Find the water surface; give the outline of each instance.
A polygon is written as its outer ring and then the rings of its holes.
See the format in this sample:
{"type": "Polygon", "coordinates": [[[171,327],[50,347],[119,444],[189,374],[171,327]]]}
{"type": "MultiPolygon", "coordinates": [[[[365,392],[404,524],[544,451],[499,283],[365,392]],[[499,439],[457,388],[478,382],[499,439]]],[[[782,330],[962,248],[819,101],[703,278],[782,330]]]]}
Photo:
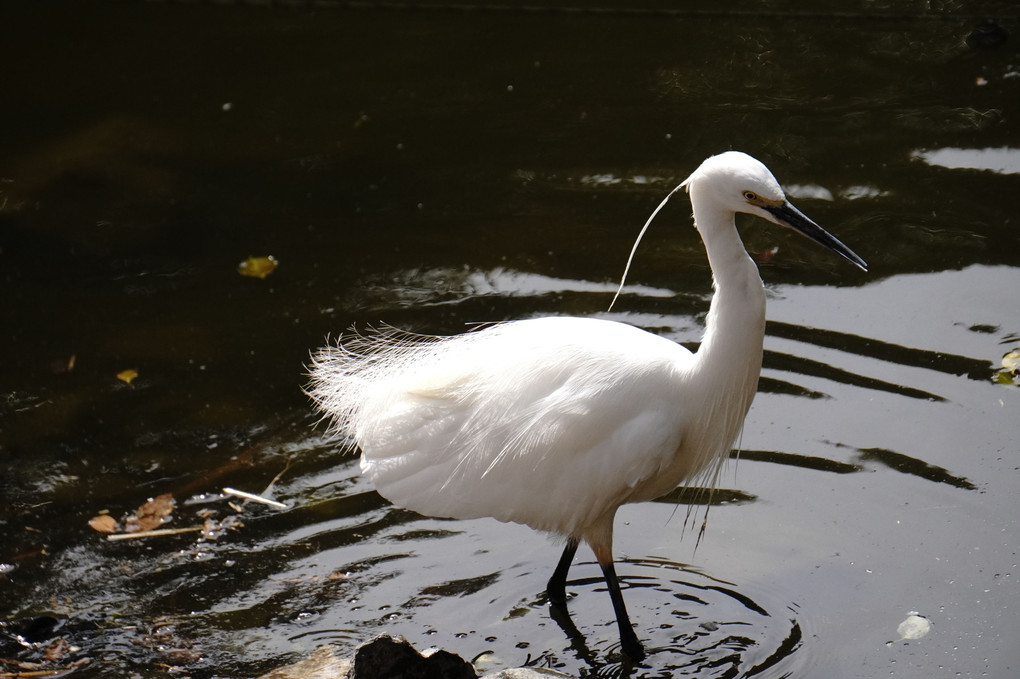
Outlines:
{"type": "MultiPolygon", "coordinates": [[[[589,677],[1014,676],[1018,667],[1018,389],[999,374],[1001,356],[1020,345],[1020,260],[1015,201],[1020,186],[1019,41],[966,40],[979,22],[962,4],[861,2],[743,3],[726,12],[694,3],[636,11],[563,11],[376,8],[371,4],[13,3],[0,133],[0,250],[4,368],[0,374],[0,658],[93,676],[149,676],[179,668],[193,676],[252,676],[332,642],[347,651],[382,631],[448,649],[489,667],[535,664],[589,677]],[[711,292],[710,274],[684,199],[668,205],[642,244],[624,297],[606,312],[634,236],[649,213],[704,157],[734,147],[768,163],[797,205],[869,260],[865,274],[797,236],[747,218],[740,229],[768,287],[769,319],[762,384],[698,548],[702,506],[688,520],[687,495],[623,508],[617,518],[618,568],[636,629],[652,653],[637,667],[621,660],[610,603],[593,557],[582,548],[569,582],[571,621],[553,616],[542,593],[560,545],[522,526],[423,517],[388,505],[358,474],[357,461],[327,439],[301,390],[308,352],[352,325],[387,323],[419,332],[455,333],[477,323],[563,313],[624,320],[693,347],[700,338],[711,292]],[[117,520],[165,492],[178,501],[168,528],[216,523],[221,532],[110,542],[87,523],[105,509],[117,520]],[[286,510],[220,499],[223,486],[263,493],[287,504],[286,510]],[[237,275],[239,261],[273,255],[280,266],[263,281],[237,275]],[[901,639],[896,627],[915,611],[933,626],[921,639],[901,639]]],[[[1011,34],[1020,26],[1010,2],[984,7],[1011,34]]]]}

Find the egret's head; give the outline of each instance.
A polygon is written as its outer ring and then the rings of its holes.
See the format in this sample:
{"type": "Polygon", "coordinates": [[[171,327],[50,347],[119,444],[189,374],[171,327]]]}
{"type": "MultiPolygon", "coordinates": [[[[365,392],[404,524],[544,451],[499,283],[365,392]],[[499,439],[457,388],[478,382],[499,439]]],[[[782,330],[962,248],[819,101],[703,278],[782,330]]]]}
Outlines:
{"type": "Polygon", "coordinates": [[[711,209],[733,213],[740,212],[756,215],[771,222],[794,230],[819,243],[842,256],[862,269],[867,270],[867,264],[849,248],[802,213],[789,202],[778,182],[763,163],[742,152],[731,151],[707,158],[683,184],[691,196],[692,203],[711,209]]]}
{"type": "Polygon", "coordinates": [[[769,208],[778,208],[788,201],[778,182],[764,164],[748,155],[737,151],[731,151],[707,158],[684,183],[688,191],[698,202],[728,211],[753,214],[778,224],[769,208]]]}

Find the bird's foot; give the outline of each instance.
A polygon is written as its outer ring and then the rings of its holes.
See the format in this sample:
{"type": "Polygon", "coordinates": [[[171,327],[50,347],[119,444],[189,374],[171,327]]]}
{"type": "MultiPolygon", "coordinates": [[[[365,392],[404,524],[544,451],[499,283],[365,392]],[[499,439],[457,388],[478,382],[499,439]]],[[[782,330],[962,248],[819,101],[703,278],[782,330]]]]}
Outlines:
{"type": "Polygon", "coordinates": [[[639,662],[645,659],[646,653],[642,644],[634,635],[630,638],[621,638],[621,649],[626,656],[631,660],[635,662],[639,662]]]}
{"type": "Polygon", "coordinates": [[[546,591],[546,596],[550,605],[563,608],[566,607],[568,597],[564,588],[557,589],[553,588],[548,588],[546,591]]]}

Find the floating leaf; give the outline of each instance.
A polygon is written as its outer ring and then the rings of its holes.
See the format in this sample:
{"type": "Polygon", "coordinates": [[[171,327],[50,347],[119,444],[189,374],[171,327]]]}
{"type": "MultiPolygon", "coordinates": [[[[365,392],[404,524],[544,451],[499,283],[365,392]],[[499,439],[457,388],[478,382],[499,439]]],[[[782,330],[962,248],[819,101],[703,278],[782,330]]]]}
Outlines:
{"type": "Polygon", "coordinates": [[[897,632],[900,636],[900,640],[914,640],[922,638],[930,632],[932,626],[929,620],[915,611],[911,611],[908,616],[897,628],[897,632]]]}
{"type": "Polygon", "coordinates": [[[1014,375],[1020,374],[1020,349],[1014,349],[1003,356],[1002,363],[1003,369],[1014,375]]]}
{"type": "Polygon", "coordinates": [[[61,637],[54,640],[44,651],[44,657],[46,661],[51,662],[59,661],[70,652],[81,650],[71,644],[65,638],[61,637]]]}
{"type": "Polygon", "coordinates": [[[272,255],[264,257],[249,257],[238,265],[238,273],[244,276],[253,277],[263,279],[274,271],[278,265],[278,261],[272,255]]]}
{"type": "Polygon", "coordinates": [[[1020,385],[1020,347],[1005,354],[1002,358],[1001,362],[1002,368],[993,375],[992,381],[997,384],[1009,386],[1016,386],[1020,385]]]}
{"type": "Polygon", "coordinates": [[[116,532],[118,528],[117,521],[111,516],[107,514],[98,515],[89,520],[89,526],[98,532],[107,533],[112,533],[116,532]]]}
{"type": "Polygon", "coordinates": [[[134,369],[128,369],[120,372],[116,374],[116,378],[125,383],[130,385],[138,376],[138,371],[134,369]]]}
{"type": "Polygon", "coordinates": [[[1007,386],[1016,384],[1013,377],[1009,372],[1003,370],[998,372],[997,372],[993,378],[993,381],[997,384],[1003,385],[1007,385],[1007,386]]]}
{"type": "Polygon", "coordinates": [[[158,528],[170,520],[169,518],[176,504],[172,494],[166,493],[149,500],[136,510],[133,516],[129,516],[125,522],[125,532],[149,531],[158,528]]]}
{"type": "Polygon", "coordinates": [[[244,526],[239,517],[235,515],[230,515],[221,520],[216,520],[212,518],[206,519],[202,528],[202,539],[207,540],[216,540],[226,532],[244,526]]]}

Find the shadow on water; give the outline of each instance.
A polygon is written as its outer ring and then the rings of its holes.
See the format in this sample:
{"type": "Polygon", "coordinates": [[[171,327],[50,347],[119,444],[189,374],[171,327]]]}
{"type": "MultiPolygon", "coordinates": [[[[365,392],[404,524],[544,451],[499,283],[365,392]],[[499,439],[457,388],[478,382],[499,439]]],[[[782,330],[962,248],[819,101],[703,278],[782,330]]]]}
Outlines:
{"type": "Polygon", "coordinates": [[[423,12],[387,10],[373,3],[166,3],[8,2],[8,51],[15,57],[0,93],[0,327],[0,673],[69,672],[82,676],[253,676],[333,642],[345,653],[382,631],[502,667],[531,664],[589,677],[876,677],[915,668],[918,675],[1009,676],[1015,669],[1020,586],[1015,567],[1018,388],[1001,357],[1019,344],[1020,257],[1013,214],[1019,165],[1020,41],[994,39],[1020,30],[1012,2],[982,5],[999,22],[974,39],[970,8],[959,2],[742,2],[728,7],[652,2],[630,11],[593,1],[539,13],[510,2],[489,13],[436,5],[423,12]],[[566,313],[622,320],[696,349],[711,295],[710,272],[684,200],[667,205],[642,244],[622,299],[606,312],[633,238],[651,209],[706,156],[730,148],[748,151],[770,165],[798,205],[870,261],[871,273],[853,272],[794,236],[748,219],[738,224],[770,294],[764,372],[731,469],[714,492],[690,487],[621,511],[618,521],[619,569],[638,634],[653,652],[642,664],[624,661],[600,570],[592,561],[575,564],[566,618],[542,594],[558,549],[520,525],[427,518],[393,507],[361,479],[356,458],[324,438],[301,388],[310,351],[346,328],[383,324],[438,335],[504,319],[566,313]],[[176,499],[157,527],[191,532],[112,541],[92,526],[124,525],[153,497],[176,499]],[[931,617],[936,634],[897,642],[897,625],[911,609],[931,617]],[[238,276],[238,261],[268,253],[281,263],[265,280],[238,276]],[[711,506],[711,520],[700,542],[675,517],[711,506]],[[225,495],[225,486],[263,494],[286,505],[271,507],[225,495]]]}
{"type": "Polygon", "coordinates": [[[925,400],[942,401],[943,397],[902,385],[894,384],[875,378],[854,374],[831,366],[823,362],[794,356],[779,354],[772,352],[766,352],[764,360],[769,367],[785,370],[796,374],[811,375],[822,377],[835,382],[868,389],[885,391],[907,397],[925,400]]]}
{"type": "Polygon", "coordinates": [[[864,462],[876,462],[902,473],[914,475],[926,480],[938,483],[943,483],[966,490],[977,490],[977,486],[966,478],[953,475],[945,469],[908,456],[900,453],[882,449],[868,449],[859,451],[858,458],[864,462]]]}

